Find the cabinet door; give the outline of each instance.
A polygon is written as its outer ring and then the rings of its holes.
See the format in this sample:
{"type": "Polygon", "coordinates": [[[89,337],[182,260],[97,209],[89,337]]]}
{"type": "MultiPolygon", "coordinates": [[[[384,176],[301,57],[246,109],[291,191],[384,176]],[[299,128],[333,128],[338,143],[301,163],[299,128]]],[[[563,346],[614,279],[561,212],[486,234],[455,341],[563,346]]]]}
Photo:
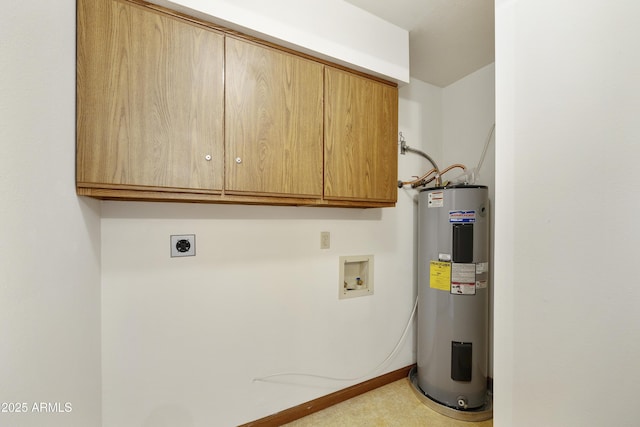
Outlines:
{"type": "Polygon", "coordinates": [[[325,106],[324,195],[325,199],[388,202],[395,202],[397,198],[397,149],[398,97],[397,88],[389,85],[340,70],[327,67],[325,78],[325,106]]]}
{"type": "Polygon", "coordinates": [[[226,45],[226,89],[225,122],[226,136],[225,191],[229,193],[255,193],[271,195],[320,198],[322,194],[322,104],[323,66],[318,63],[258,44],[227,36],[226,45]]]}
{"type": "Polygon", "coordinates": [[[126,1],[104,0],[78,0],[77,102],[77,179],[79,187],[151,187],[221,191],[223,176],[223,71],[224,35],[126,1]]]}

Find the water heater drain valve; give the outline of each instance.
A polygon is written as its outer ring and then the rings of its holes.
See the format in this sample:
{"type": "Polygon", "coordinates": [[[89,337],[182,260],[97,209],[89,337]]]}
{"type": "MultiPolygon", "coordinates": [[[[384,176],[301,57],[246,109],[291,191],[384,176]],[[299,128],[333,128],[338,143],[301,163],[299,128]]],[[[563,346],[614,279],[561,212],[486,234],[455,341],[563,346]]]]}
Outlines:
{"type": "Polygon", "coordinates": [[[464,396],[459,396],[457,399],[458,408],[459,407],[465,409],[467,409],[468,405],[468,402],[466,397],[464,396]]]}

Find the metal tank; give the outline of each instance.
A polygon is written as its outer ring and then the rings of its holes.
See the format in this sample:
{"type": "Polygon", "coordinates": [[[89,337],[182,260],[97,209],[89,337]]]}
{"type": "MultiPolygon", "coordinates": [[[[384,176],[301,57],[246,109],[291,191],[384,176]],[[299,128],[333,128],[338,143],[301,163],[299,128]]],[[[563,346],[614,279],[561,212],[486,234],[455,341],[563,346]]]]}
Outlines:
{"type": "Polygon", "coordinates": [[[488,187],[466,185],[446,188],[426,189],[419,193],[418,260],[417,373],[418,384],[423,393],[438,403],[460,410],[469,410],[482,407],[487,401],[488,337],[489,214],[488,187]]]}

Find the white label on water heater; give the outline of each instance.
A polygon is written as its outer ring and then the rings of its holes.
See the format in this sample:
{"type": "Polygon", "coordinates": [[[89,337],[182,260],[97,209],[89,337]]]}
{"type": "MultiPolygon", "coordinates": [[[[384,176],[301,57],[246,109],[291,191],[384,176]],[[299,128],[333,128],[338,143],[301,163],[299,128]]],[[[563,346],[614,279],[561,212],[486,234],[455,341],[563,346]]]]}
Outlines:
{"type": "Polygon", "coordinates": [[[463,283],[451,282],[451,294],[464,295],[476,295],[476,288],[475,283],[463,283]]]}
{"type": "Polygon", "coordinates": [[[488,286],[488,281],[486,280],[478,280],[476,283],[476,288],[479,289],[486,289],[488,286]]]}
{"type": "Polygon", "coordinates": [[[476,295],[476,264],[458,263],[452,263],[451,278],[451,294],[468,295],[476,295]]]}
{"type": "Polygon", "coordinates": [[[436,191],[428,193],[428,200],[427,207],[430,208],[436,208],[443,207],[444,196],[444,192],[442,191],[436,191]]]}

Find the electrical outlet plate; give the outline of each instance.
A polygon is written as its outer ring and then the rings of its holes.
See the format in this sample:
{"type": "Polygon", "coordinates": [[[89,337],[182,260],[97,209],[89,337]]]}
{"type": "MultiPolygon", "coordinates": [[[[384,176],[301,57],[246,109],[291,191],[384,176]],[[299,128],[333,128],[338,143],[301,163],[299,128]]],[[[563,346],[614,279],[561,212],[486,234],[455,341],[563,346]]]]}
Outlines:
{"type": "Polygon", "coordinates": [[[330,232],[326,231],[324,231],[320,233],[320,249],[330,249],[330,232]]]}
{"type": "Polygon", "coordinates": [[[171,235],[170,237],[171,257],[178,257],[195,256],[195,234],[190,234],[188,235],[171,235]]]}

